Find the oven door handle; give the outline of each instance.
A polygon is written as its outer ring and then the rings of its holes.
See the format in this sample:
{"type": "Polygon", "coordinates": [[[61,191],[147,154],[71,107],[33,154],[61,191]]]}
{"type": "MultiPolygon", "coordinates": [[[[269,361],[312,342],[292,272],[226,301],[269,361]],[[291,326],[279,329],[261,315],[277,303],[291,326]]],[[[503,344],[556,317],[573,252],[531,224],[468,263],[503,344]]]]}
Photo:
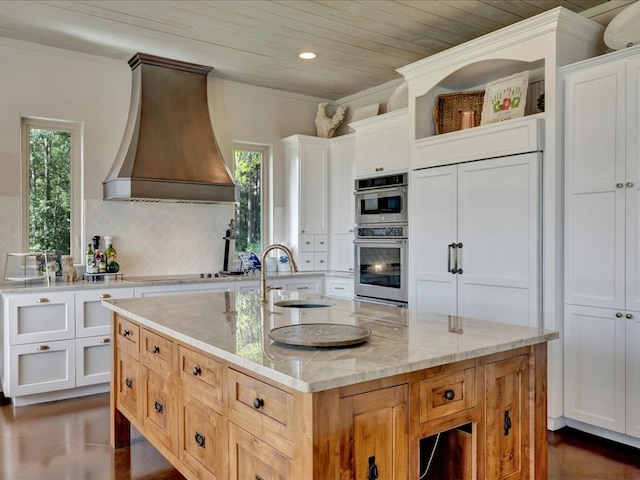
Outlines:
{"type": "Polygon", "coordinates": [[[388,244],[392,246],[399,245],[406,245],[408,239],[383,239],[377,238],[361,239],[356,239],[352,240],[354,244],[361,244],[366,243],[373,244],[377,246],[382,246],[380,245],[388,244]]]}
{"type": "Polygon", "coordinates": [[[404,193],[407,191],[406,186],[401,186],[397,187],[375,188],[363,190],[356,190],[353,194],[357,196],[365,199],[374,198],[379,198],[380,194],[393,193],[404,193]]]}

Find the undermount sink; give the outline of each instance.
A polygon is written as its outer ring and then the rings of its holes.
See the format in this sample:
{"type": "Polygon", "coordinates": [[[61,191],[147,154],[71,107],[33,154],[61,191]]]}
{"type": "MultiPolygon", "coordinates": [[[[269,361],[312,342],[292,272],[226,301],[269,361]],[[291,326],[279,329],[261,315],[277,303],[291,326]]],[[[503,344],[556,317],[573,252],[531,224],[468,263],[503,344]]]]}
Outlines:
{"type": "Polygon", "coordinates": [[[319,301],[307,300],[286,300],[282,301],[274,302],[274,306],[284,307],[289,308],[320,308],[329,307],[333,304],[319,301]]]}

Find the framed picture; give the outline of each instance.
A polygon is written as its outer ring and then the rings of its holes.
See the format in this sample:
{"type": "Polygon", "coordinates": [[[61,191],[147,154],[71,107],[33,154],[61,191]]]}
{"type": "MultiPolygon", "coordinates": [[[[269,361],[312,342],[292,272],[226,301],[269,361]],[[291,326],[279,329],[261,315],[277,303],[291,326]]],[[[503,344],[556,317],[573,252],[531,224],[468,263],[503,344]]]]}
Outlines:
{"type": "Polygon", "coordinates": [[[481,125],[486,125],[524,116],[529,75],[529,71],[525,71],[492,81],[486,85],[481,120],[481,125]]]}

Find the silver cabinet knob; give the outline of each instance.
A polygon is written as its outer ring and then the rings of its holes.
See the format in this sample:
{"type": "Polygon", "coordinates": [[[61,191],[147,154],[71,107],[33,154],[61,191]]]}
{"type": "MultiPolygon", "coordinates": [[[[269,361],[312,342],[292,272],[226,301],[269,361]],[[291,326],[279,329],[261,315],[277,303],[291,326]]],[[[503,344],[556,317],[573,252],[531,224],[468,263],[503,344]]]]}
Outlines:
{"type": "Polygon", "coordinates": [[[624,186],[624,184],[622,183],[617,183],[616,186],[616,188],[623,188],[624,186]]]}
{"type": "Polygon", "coordinates": [[[634,186],[633,182],[627,182],[626,185],[628,188],[632,188],[634,186]]]}
{"type": "Polygon", "coordinates": [[[615,316],[618,318],[620,318],[624,315],[620,312],[616,312],[615,316]]]}
{"type": "Polygon", "coordinates": [[[631,319],[633,318],[633,314],[629,313],[627,315],[626,313],[626,317],[627,319],[631,319]]]}

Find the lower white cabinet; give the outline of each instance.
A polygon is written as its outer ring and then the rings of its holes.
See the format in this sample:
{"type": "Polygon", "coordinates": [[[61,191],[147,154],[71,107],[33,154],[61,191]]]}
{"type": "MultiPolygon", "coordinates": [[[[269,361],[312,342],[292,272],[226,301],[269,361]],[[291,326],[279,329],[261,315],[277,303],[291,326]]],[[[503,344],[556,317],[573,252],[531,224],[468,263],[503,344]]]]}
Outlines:
{"type": "Polygon", "coordinates": [[[640,342],[640,312],[573,305],[566,305],[565,310],[564,345],[565,367],[565,416],[570,419],[636,437],[640,437],[640,357],[638,346],[640,342]]]}
{"type": "Polygon", "coordinates": [[[323,280],[322,276],[317,278],[291,279],[282,279],[280,282],[283,290],[292,291],[297,291],[307,293],[323,294],[323,280]]]}
{"type": "Polygon", "coordinates": [[[14,345],[38,342],[71,339],[75,337],[74,293],[62,292],[42,292],[34,294],[9,295],[4,297],[4,312],[5,318],[8,323],[8,344],[14,345]]]}
{"type": "Polygon", "coordinates": [[[233,284],[228,282],[223,282],[219,283],[215,282],[205,282],[201,283],[181,284],[170,284],[147,286],[135,288],[135,297],[148,297],[174,295],[184,295],[194,293],[201,293],[224,292],[233,290],[233,284]]]}
{"type": "Polygon", "coordinates": [[[111,311],[101,305],[102,300],[133,298],[134,294],[133,288],[107,288],[105,289],[93,289],[78,291],[75,294],[75,309],[76,337],[109,336],[111,329],[111,311]]]}
{"type": "Polygon", "coordinates": [[[325,294],[326,296],[343,298],[352,299],[354,294],[354,278],[334,277],[325,277],[325,294]]]}
{"type": "Polygon", "coordinates": [[[111,362],[111,350],[110,335],[104,336],[79,338],[75,340],[76,367],[75,374],[75,386],[86,386],[110,382],[111,362]]]}
{"type": "Polygon", "coordinates": [[[8,385],[4,386],[6,396],[14,397],[41,393],[71,388],[75,387],[75,339],[41,342],[40,343],[11,346],[8,353],[9,370],[8,375],[8,385]]]}
{"type": "Polygon", "coordinates": [[[354,266],[355,249],[354,244],[354,232],[344,234],[332,234],[331,236],[329,258],[329,271],[348,272],[354,272],[354,266]]]}

